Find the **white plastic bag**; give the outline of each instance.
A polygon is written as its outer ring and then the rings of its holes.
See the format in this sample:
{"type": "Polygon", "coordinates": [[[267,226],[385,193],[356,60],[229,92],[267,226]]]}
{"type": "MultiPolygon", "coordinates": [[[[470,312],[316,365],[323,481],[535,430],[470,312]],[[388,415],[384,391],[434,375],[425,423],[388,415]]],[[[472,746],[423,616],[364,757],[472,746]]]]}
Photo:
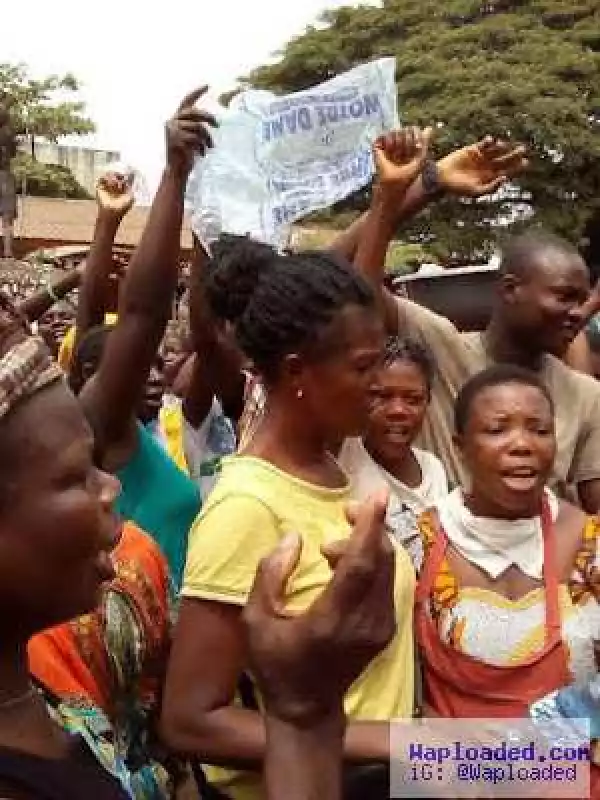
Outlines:
{"type": "Polygon", "coordinates": [[[250,90],[236,96],[229,107],[216,114],[221,127],[213,135],[215,146],[205,159],[197,160],[188,184],[186,199],[193,229],[202,242],[210,242],[222,232],[247,234],[280,248],[288,240],[290,225],[310,212],[328,207],[366,185],[373,176],[372,143],[380,135],[399,126],[395,80],[395,58],[385,58],[358,67],[312,89],[282,97],[266,91],[250,90]]]}

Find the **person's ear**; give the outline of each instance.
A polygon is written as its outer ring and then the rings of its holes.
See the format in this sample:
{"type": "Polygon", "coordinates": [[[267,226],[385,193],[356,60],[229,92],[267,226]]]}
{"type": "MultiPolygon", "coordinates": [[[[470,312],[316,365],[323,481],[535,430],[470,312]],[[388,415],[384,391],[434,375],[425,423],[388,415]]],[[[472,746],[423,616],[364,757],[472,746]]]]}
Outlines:
{"type": "Polygon", "coordinates": [[[519,300],[522,289],[522,281],[518,276],[513,273],[506,273],[501,276],[497,286],[497,291],[501,299],[508,304],[513,304],[519,300]]]}
{"type": "Polygon", "coordinates": [[[295,353],[290,353],[283,358],[280,369],[280,374],[281,378],[291,389],[294,395],[301,397],[304,392],[304,383],[303,379],[305,370],[305,366],[301,356],[295,353]]]}

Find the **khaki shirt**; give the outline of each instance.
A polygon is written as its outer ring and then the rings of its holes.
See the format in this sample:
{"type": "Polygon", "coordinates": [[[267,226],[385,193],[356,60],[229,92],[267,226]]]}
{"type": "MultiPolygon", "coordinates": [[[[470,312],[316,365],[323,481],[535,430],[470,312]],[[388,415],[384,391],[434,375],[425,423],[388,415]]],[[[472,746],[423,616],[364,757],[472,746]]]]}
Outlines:
{"type": "MultiPolygon", "coordinates": [[[[431,451],[442,460],[451,484],[467,485],[467,476],[452,441],[454,426],[454,400],[461,386],[473,375],[494,363],[486,351],[481,333],[460,333],[449,320],[405,299],[398,299],[400,330],[421,340],[427,345],[433,357],[435,370],[431,401],[420,439],[420,446],[431,451]]],[[[600,383],[590,376],[574,371],[557,358],[546,354],[539,374],[547,386],[554,401],[556,414],[557,454],[551,486],[563,496],[567,495],[569,488],[580,483],[600,478],[600,383]]]]}

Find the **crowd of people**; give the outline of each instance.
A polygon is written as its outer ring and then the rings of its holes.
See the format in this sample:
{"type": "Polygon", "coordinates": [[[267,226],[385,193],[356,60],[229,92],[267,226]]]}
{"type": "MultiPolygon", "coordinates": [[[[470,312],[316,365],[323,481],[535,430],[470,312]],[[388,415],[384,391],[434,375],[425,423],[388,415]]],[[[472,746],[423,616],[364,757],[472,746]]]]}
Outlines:
{"type": "MultiPolygon", "coordinates": [[[[370,209],[325,251],[283,251],[240,236],[224,235],[209,246],[195,239],[192,263],[182,284],[180,245],[186,182],[194,161],[212,147],[213,118],[196,106],[203,90],[188,95],[166,127],[166,164],[141,241],[125,270],[112,255],[118,227],[134,202],[129,184],[118,174],[105,175],[98,186],[96,226],[86,263],[24,297],[4,292],[0,316],[0,595],[0,796],[7,798],[232,798],[388,798],[391,720],[418,718],[532,718],[565,688],[597,686],[600,631],[600,385],[593,374],[593,327],[582,333],[600,308],[587,265],[575,247],[550,233],[534,229],[503,244],[493,315],[485,331],[461,333],[452,322],[386,289],[383,272],[388,246],[404,222],[440,197],[479,197],[493,192],[528,166],[524,147],[489,137],[435,161],[430,130],[406,129],[379,139],[373,147],[377,172],[370,209]],[[77,288],[75,315],[49,327],[42,316],[77,288]]],[[[599,738],[600,707],[587,711],[599,738]]],[[[593,765],[591,797],[600,791],[593,765]]]]}

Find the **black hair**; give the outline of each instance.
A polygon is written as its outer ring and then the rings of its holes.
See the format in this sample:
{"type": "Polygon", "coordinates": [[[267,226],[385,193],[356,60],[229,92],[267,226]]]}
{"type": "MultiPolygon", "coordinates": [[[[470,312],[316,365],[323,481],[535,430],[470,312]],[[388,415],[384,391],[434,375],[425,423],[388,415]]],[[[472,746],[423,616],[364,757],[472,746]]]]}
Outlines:
{"type": "Polygon", "coordinates": [[[76,395],[80,393],[89,377],[88,371],[91,366],[94,373],[99,365],[108,336],[113,329],[112,326],[103,324],[92,327],[86,332],[77,345],[71,359],[68,378],[70,387],[76,395]]]}
{"type": "Polygon", "coordinates": [[[535,373],[522,367],[510,364],[497,364],[478,373],[464,384],[457,396],[454,408],[454,421],[456,433],[460,435],[464,434],[474,402],[483,391],[497,386],[515,384],[534,388],[540,391],[547,400],[554,415],[554,403],[548,389],[535,373]]]}
{"type": "Polygon", "coordinates": [[[568,241],[556,235],[541,228],[536,228],[508,239],[501,247],[501,260],[499,268],[500,274],[511,274],[523,277],[529,273],[536,256],[546,253],[558,253],[568,257],[582,258],[578,249],[568,241]]]}
{"type": "Polygon", "coordinates": [[[418,367],[421,371],[425,379],[429,391],[433,380],[434,368],[432,356],[428,347],[423,343],[413,337],[390,336],[386,341],[383,353],[382,362],[384,367],[391,366],[397,362],[408,362],[418,367]]]}
{"type": "Polygon", "coordinates": [[[269,246],[247,238],[227,235],[215,244],[205,286],[208,303],[216,316],[233,324],[238,344],[267,382],[275,378],[282,359],[289,353],[302,351],[308,353],[316,341],[321,330],[328,325],[339,311],[350,304],[368,308],[375,307],[375,297],[368,283],[344,260],[331,253],[318,251],[281,255],[269,246]]]}

